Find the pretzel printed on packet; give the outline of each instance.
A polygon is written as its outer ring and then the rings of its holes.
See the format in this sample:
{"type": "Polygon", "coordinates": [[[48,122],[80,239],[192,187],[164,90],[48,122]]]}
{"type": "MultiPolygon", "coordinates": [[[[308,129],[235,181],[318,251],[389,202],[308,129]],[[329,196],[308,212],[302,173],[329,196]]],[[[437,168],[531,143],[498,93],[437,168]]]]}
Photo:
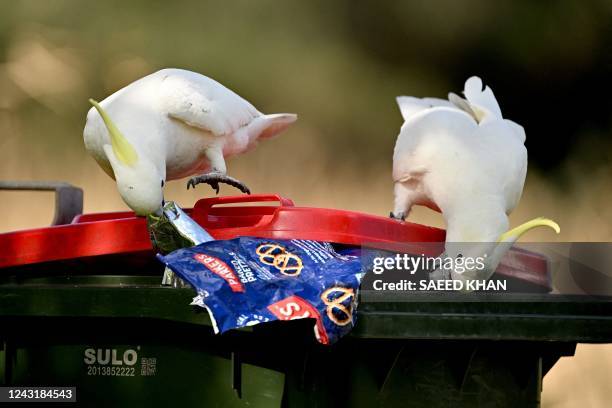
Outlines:
{"type": "Polygon", "coordinates": [[[350,331],[356,322],[357,293],[364,272],[359,257],[338,254],[330,243],[306,240],[275,240],[247,237],[241,237],[236,239],[214,241],[175,251],[165,256],[158,255],[161,261],[194,287],[198,295],[193,302],[207,309],[211,317],[216,332],[224,332],[228,330],[276,320],[314,319],[314,335],[321,344],[332,344],[350,331]]]}

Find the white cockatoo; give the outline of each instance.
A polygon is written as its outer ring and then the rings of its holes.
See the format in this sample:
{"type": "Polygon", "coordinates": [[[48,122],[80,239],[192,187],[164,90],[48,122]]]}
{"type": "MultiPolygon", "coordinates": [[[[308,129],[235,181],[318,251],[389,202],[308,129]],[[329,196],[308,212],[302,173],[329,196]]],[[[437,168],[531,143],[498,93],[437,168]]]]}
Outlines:
{"type": "MultiPolygon", "coordinates": [[[[494,272],[504,254],[523,233],[536,226],[548,226],[559,232],[559,226],[551,220],[541,218],[530,221],[509,231],[508,216],[520,201],[527,170],[527,151],[524,145],[526,136],[523,127],[503,117],[498,103],[491,89],[484,86],[480,78],[472,77],[466,81],[463,93],[465,99],[453,93],[449,94],[448,100],[402,96],[396,98],[404,121],[394,149],[393,172],[395,203],[391,217],[404,220],[413,205],[423,205],[442,213],[447,225],[446,235],[445,256],[452,259],[485,256],[485,268],[462,268],[462,272],[452,271],[449,276],[455,279],[488,279],[494,272]]],[[[445,278],[438,272],[431,277],[445,278]]]]}
{"type": "Polygon", "coordinates": [[[265,139],[277,135],[297,119],[296,114],[262,114],[250,103],[232,91],[212,79],[197,73],[179,69],[163,69],[136,81],[121,89],[99,103],[90,100],[93,106],[88,113],[84,133],[84,140],[86,148],[108,175],[115,178],[120,195],[129,207],[141,216],[160,212],[163,201],[163,188],[166,181],[196,175],[189,180],[187,188],[203,183],[209,184],[218,192],[220,182],[231,185],[246,193],[250,193],[246,185],[226,174],[225,157],[245,152],[255,147],[259,139],[265,139]]]}

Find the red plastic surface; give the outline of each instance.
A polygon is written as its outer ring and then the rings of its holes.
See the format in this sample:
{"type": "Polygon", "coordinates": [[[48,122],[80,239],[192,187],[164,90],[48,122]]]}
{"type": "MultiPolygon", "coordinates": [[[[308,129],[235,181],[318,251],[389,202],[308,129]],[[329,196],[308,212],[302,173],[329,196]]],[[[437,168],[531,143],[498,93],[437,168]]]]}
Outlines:
{"type": "MultiPolygon", "coordinates": [[[[292,201],[277,195],[246,195],[234,197],[216,197],[199,200],[192,210],[185,210],[216,239],[228,239],[240,236],[250,236],[279,239],[308,239],[353,245],[366,245],[384,248],[399,242],[442,242],[446,238],[444,230],[407,222],[401,223],[389,218],[349,211],[294,206],[292,201]],[[246,205],[244,204],[278,202],[280,205],[246,205]]],[[[144,218],[140,218],[129,212],[89,214],[76,217],[72,224],[0,234],[0,268],[58,260],[112,254],[118,254],[152,250],[144,218]]],[[[498,268],[500,273],[516,271],[523,274],[522,278],[541,285],[548,281],[546,259],[528,252],[513,250],[511,256],[511,268],[503,264],[498,268]]]]}
{"type": "Polygon", "coordinates": [[[135,216],[133,212],[105,212],[107,213],[102,213],[82,214],[77,216],[72,220],[72,224],[99,221],[113,220],[129,218],[134,218],[135,216]]]}
{"type": "Polygon", "coordinates": [[[232,197],[199,200],[194,207],[191,215],[193,219],[209,231],[215,238],[227,239],[239,236],[253,236],[278,239],[308,239],[355,245],[367,243],[424,242],[437,242],[445,240],[444,230],[411,223],[400,223],[389,218],[349,211],[306,207],[295,207],[291,201],[275,195],[254,196],[240,196],[238,202],[232,197]],[[279,201],[281,206],[218,207],[222,204],[256,202],[279,201]]]}

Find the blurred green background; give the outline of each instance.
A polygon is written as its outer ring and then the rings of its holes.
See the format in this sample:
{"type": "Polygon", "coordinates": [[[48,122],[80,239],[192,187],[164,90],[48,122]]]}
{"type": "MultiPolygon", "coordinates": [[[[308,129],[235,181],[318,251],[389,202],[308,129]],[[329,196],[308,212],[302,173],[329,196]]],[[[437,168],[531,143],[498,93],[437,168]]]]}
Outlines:
{"type": "Polygon", "coordinates": [[[589,153],[599,159],[609,159],[612,102],[605,91],[610,89],[612,73],[612,5],[611,1],[493,2],[483,0],[418,2],[396,1],[242,1],[220,2],[192,1],[2,1],[0,17],[1,109],[16,121],[22,136],[37,144],[53,137],[63,154],[79,160],[79,139],[88,96],[102,98],[138,77],[163,67],[180,67],[204,73],[235,90],[264,111],[299,111],[301,128],[312,130],[319,152],[327,161],[348,160],[363,164],[387,160],[401,121],[393,98],[399,94],[444,96],[450,90],[460,90],[466,77],[480,74],[498,95],[505,115],[526,126],[532,164],[555,171],[584,140],[595,146],[589,153]]]}
{"type": "MultiPolygon", "coordinates": [[[[612,1],[602,1],[400,1],[348,0],[326,1],[156,1],[0,0],[0,179],[62,179],[85,188],[85,211],[125,210],[113,184],[83,149],[82,134],[89,97],[102,99],[136,79],[164,67],[184,68],[208,75],[240,94],[263,112],[297,112],[300,120],[278,139],[263,144],[254,152],[229,160],[229,174],[245,181],[256,192],[277,192],[294,199],[298,204],[344,208],[386,215],[391,208],[392,186],[390,175],[392,150],[402,121],[394,100],[397,95],[440,96],[460,91],[467,76],[478,75],[493,88],[505,116],[526,127],[530,167],[523,200],[512,217],[513,224],[542,214],[558,220],[562,227],[561,240],[612,240],[611,180],[612,168],[612,1]]],[[[544,390],[544,406],[605,406],[611,395],[606,380],[612,354],[606,347],[580,347],[576,358],[560,363],[547,378],[544,390]],[[586,380],[584,371],[599,373],[586,380]]],[[[51,218],[52,196],[26,193],[0,193],[0,231],[46,224],[51,218]]],[[[165,197],[190,207],[198,197],[212,194],[206,186],[186,192],[184,182],[169,183],[165,197]]],[[[419,208],[410,216],[414,221],[443,226],[440,215],[419,208]]],[[[546,232],[533,232],[532,239],[552,239],[546,232]]],[[[222,187],[222,194],[235,194],[231,188],[222,187]]]]}

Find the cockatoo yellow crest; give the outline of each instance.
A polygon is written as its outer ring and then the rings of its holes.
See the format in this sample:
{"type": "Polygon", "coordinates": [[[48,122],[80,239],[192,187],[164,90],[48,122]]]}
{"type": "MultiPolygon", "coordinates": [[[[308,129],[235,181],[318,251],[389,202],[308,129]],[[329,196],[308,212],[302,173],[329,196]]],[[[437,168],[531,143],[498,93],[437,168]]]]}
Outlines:
{"type": "Polygon", "coordinates": [[[92,99],[89,99],[89,101],[99,113],[103,120],[109,133],[113,150],[118,160],[125,165],[132,166],[138,161],[138,155],[128,140],[124,137],[105,111],[102,108],[99,103],[92,99]]]}
{"type": "Polygon", "coordinates": [[[498,242],[507,242],[512,240],[516,241],[520,236],[524,234],[530,230],[541,226],[545,226],[550,228],[554,230],[558,235],[560,232],[560,228],[558,224],[552,220],[540,217],[524,223],[500,235],[498,242]]]}

